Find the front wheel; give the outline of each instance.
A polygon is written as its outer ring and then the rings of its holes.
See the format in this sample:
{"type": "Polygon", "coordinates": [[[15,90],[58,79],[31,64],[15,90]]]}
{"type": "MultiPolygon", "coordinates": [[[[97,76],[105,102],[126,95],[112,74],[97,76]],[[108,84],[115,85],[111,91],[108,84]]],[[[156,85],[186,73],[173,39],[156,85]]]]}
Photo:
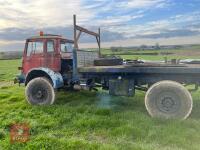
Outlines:
{"type": "Polygon", "coordinates": [[[163,81],[156,83],[150,87],[150,88],[147,92],[145,98],[145,105],[148,112],[152,117],[162,118],[171,119],[179,119],[183,120],[187,118],[190,114],[192,110],[193,103],[191,95],[187,89],[182,85],[179,83],[172,81],[163,81]]]}
{"type": "Polygon", "coordinates": [[[55,99],[55,93],[54,89],[49,80],[43,77],[37,77],[39,78],[32,79],[27,85],[25,90],[26,98],[28,102],[29,103],[33,105],[49,105],[54,103],[55,99]]]}

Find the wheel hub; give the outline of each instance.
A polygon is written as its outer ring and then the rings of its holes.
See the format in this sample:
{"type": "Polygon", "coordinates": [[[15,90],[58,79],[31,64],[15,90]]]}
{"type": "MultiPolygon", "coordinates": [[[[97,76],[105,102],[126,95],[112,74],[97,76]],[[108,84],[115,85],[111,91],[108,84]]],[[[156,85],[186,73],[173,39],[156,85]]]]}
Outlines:
{"type": "Polygon", "coordinates": [[[159,109],[161,111],[165,113],[173,113],[177,111],[179,106],[178,107],[177,99],[178,101],[178,97],[174,96],[176,97],[172,96],[168,96],[170,95],[169,93],[166,95],[160,95],[158,99],[157,100],[157,106],[159,109]]]}
{"type": "Polygon", "coordinates": [[[43,102],[46,98],[47,94],[46,90],[43,88],[35,88],[34,90],[33,88],[32,96],[34,97],[35,101],[39,102],[43,102]]]}
{"type": "Polygon", "coordinates": [[[173,108],[173,107],[175,104],[174,100],[172,99],[174,98],[168,97],[164,97],[161,102],[164,109],[168,111],[173,108]]]}
{"type": "Polygon", "coordinates": [[[38,90],[36,96],[38,99],[42,98],[43,95],[41,90],[38,90]]]}

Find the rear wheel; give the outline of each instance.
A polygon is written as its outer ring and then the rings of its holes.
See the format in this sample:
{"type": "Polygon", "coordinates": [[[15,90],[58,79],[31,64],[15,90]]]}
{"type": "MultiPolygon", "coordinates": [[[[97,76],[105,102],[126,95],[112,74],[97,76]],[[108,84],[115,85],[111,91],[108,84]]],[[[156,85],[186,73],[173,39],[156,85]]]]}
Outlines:
{"type": "Polygon", "coordinates": [[[147,92],[145,98],[145,105],[148,112],[152,117],[162,118],[171,119],[186,119],[190,114],[191,113],[193,104],[191,95],[187,89],[182,85],[179,83],[172,81],[163,81],[156,83],[150,87],[150,88],[147,92]]]}
{"type": "Polygon", "coordinates": [[[49,80],[43,77],[41,77],[33,79],[27,84],[25,92],[27,101],[31,104],[34,105],[49,105],[54,103],[55,99],[55,93],[54,89],[49,80]]]}

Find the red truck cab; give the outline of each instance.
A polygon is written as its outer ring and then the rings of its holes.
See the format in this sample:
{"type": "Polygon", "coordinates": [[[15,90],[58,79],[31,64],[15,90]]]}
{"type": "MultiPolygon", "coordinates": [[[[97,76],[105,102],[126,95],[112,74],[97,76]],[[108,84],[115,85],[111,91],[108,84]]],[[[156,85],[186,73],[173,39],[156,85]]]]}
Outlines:
{"type": "Polygon", "coordinates": [[[22,73],[25,75],[31,70],[34,68],[43,67],[48,68],[56,72],[60,72],[61,70],[61,60],[64,59],[72,59],[73,40],[69,40],[58,35],[42,34],[42,35],[29,38],[26,41],[24,53],[23,58],[22,69],[22,73]]]}

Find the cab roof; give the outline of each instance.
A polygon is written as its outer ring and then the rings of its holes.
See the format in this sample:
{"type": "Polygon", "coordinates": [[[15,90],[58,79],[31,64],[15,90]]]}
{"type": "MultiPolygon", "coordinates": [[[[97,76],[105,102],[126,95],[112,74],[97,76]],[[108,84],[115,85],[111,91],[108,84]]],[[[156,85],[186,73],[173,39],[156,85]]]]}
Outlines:
{"type": "Polygon", "coordinates": [[[61,39],[66,41],[70,43],[74,43],[74,41],[69,39],[67,39],[63,37],[60,35],[46,34],[45,34],[41,36],[40,35],[38,36],[33,36],[27,39],[27,40],[31,40],[44,39],[61,39]]]}

